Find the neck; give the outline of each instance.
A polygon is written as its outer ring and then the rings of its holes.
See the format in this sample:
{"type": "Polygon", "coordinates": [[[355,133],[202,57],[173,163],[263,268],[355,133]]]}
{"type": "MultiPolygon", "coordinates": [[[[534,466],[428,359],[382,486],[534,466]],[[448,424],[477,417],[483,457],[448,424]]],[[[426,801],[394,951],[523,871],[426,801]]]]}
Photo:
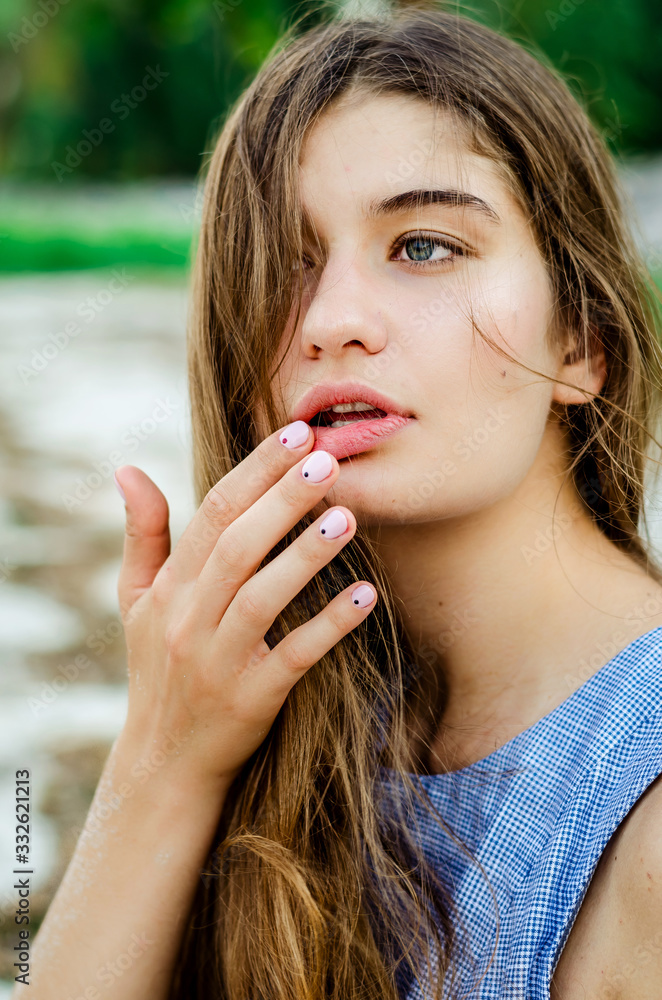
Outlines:
{"type": "Polygon", "coordinates": [[[446,694],[442,723],[452,735],[455,764],[480,758],[553,709],[631,640],[656,625],[636,618],[638,598],[660,590],[636,563],[605,536],[590,516],[565,471],[562,448],[558,446],[555,462],[548,447],[513,493],[490,506],[463,516],[423,523],[381,526],[372,530],[372,538],[386,566],[417,658],[424,671],[442,672],[446,694]]]}

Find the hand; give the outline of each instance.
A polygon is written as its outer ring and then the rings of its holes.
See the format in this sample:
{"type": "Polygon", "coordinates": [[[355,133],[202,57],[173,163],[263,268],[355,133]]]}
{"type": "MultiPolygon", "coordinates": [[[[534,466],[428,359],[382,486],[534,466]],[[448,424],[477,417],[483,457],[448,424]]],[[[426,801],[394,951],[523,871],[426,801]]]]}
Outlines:
{"type": "MultiPolygon", "coordinates": [[[[171,554],[167,500],[148,476],[135,466],[118,468],[116,479],[125,495],[127,515],[124,555],[118,587],[128,651],[129,705],[124,731],[136,746],[154,747],[174,733],[184,739],[177,753],[179,763],[202,780],[231,782],[267,735],[291,688],[315,663],[374,609],[376,594],[367,584],[355,584],[336,595],[318,615],[292,631],[271,650],[263,638],[277,616],[314,576],[353,537],[357,522],[349,509],[337,506],[327,511],[257,573],[256,569],[277,543],[323,498],[339,476],[338,460],[324,451],[310,452],[315,438],[310,427],[303,445],[292,447],[295,436],[289,428],[289,446],[283,446],[276,431],[211,489],[171,554]]],[[[306,433],[298,421],[294,429],[306,433]]]]}

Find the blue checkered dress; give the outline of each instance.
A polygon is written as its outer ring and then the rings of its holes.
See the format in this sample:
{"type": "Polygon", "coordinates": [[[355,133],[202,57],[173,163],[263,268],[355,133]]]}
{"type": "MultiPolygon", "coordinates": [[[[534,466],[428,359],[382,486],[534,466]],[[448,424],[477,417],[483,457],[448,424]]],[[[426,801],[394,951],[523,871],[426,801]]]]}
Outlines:
{"type": "MultiPolygon", "coordinates": [[[[482,1000],[549,1000],[551,977],[603,850],[613,833],[652,781],[662,773],[662,625],[633,640],[551,712],[479,762],[450,773],[417,776],[445,820],[477,858],[489,878],[498,905],[500,929],[497,940],[495,900],[481,872],[416,802],[417,820],[426,855],[444,875],[460,917],[462,958],[458,958],[459,977],[449,1000],[466,996],[482,1000]]],[[[415,981],[403,984],[401,995],[408,1000],[421,1000],[425,996],[415,981]]],[[[384,780],[393,783],[391,770],[383,768],[384,780]]]]}

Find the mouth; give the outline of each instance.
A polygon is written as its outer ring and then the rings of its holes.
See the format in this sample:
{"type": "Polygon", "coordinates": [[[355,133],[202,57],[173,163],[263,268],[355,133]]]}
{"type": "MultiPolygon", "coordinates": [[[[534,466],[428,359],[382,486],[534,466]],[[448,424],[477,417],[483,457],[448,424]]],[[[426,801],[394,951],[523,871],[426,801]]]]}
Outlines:
{"type": "Polygon", "coordinates": [[[313,450],[326,450],[338,460],[370,450],[386,438],[401,430],[415,419],[414,415],[395,400],[371,386],[355,380],[348,379],[340,382],[321,382],[310,388],[295,407],[291,418],[308,422],[316,436],[313,450]]]}
{"type": "Polygon", "coordinates": [[[336,429],[347,426],[349,424],[372,419],[381,419],[389,415],[386,411],[365,403],[359,402],[355,403],[341,403],[319,411],[309,421],[310,427],[332,427],[336,429]]]}
{"type": "Polygon", "coordinates": [[[317,412],[309,421],[315,436],[315,443],[312,450],[325,450],[339,460],[370,450],[382,441],[412,422],[413,418],[389,412],[366,403],[341,403],[317,412]]]}

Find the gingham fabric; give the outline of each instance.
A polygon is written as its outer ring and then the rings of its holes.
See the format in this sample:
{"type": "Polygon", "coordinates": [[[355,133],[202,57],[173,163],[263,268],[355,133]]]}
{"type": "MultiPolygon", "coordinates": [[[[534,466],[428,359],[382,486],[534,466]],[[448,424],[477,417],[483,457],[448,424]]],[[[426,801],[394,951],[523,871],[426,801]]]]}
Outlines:
{"type": "MultiPolygon", "coordinates": [[[[633,640],[546,716],[477,763],[449,773],[416,776],[441,814],[479,861],[489,878],[498,904],[500,928],[497,941],[495,901],[481,872],[416,802],[415,811],[423,848],[448,885],[459,916],[457,966],[459,976],[452,992],[443,991],[448,1000],[470,997],[482,1000],[549,1000],[551,977],[601,854],[615,830],[653,780],[662,772],[662,625],[633,640]],[[493,954],[492,967],[485,971],[493,954]]],[[[431,993],[401,979],[401,996],[409,1000],[427,1000],[431,993]]],[[[395,789],[392,770],[380,769],[387,788],[395,789]]]]}

